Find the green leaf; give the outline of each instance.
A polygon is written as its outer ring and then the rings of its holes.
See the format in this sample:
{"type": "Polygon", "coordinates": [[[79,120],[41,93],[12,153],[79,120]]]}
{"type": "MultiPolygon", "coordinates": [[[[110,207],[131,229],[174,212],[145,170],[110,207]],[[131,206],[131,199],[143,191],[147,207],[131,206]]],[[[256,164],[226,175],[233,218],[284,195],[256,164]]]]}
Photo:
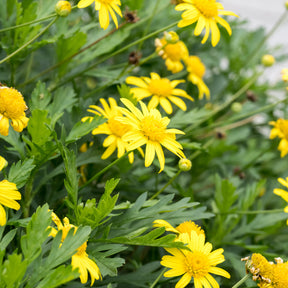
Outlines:
{"type": "Polygon", "coordinates": [[[36,211],[33,215],[27,227],[27,234],[21,237],[21,245],[22,251],[25,257],[28,261],[30,263],[35,259],[41,254],[42,249],[41,247],[43,243],[47,238],[50,232],[49,226],[52,220],[51,217],[51,211],[46,203],[43,207],[38,207],[36,211]]]}
{"type": "Polygon", "coordinates": [[[134,94],[130,92],[130,87],[128,86],[124,83],[121,83],[123,84],[117,86],[117,89],[119,93],[121,98],[124,98],[130,100],[134,105],[135,106],[137,105],[138,101],[136,97],[134,97],[134,94]]]}
{"type": "Polygon", "coordinates": [[[87,200],[87,201],[84,207],[82,202],[78,207],[78,211],[79,217],[78,221],[83,224],[87,224],[94,228],[103,223],[99,223],[111,213],[114,208],[118,198],[119,194],[117,194],[112,197],[110,196],[113,191],[121,179],[111,179],[106,182],[104,195],[103,193],[96,208],[96,199],[87,200]]]}
{"type": "Polygon", "coordinates": [[[21,255],[14,253],[12,255],[8,255],[8,259],[4,262],[3,267],[0,268],[0,272],[2,269],[2,273],[0,275],[0,283],[1,285],[1,281],[5,285],[0,287],[10,288],[19,287],[19,286],[28,266],[28,262],[27,259],[26,259],[22,261],[22,255],[21,255]]]}
{"type": "Polygon", "coordinates": [[[1,241],[0,242],[0,251],[2,251],[6,249],[6,248],[9,244],[14,238],[16,234],[17,229],[14,229],[10,231],[1,239],[1,234],[0,237],[1,241]]]}
{"type": "MultiPolygon", "coordinates": [[[[82,46],[86,43],[87,36],[86,33],[80,32],[79,31],[75,33],[70,37],[66,38],[63,34],[59,39],[58,38],[56,51],[57,55],[57,62],[61,62],[60,61],[65,59],[79,51],[82,46]]],[[[63,76],[66,73],[68,65],[71,61],[67,62],[60,66],[59,69],[59,77],[63,76]]]]}
{"type": "Polygon", "coordinates": [[[8,180],[11,182],[15,183],[18,189],[22,188],[26,183],[32,171],[36,166],[33,164],[34,160],[35,159],[26,159],[23,161],[19,160],[16,164],[14,163],[13,163],[9,171],[8,180]]]}
{"type": "Polygon", "coordinates": [[[36,287],[37,288],[51,288],[58,287],[61,285],[71,281],[74,279],[79,277],[79,274],[76,269],[72,270],[72,265],[66,266],[62,265],[53,270],[49,271],[47,275],[45,277],[36,287]]]}
{"type": "Polygon", "coordinates": [[[47,84],[40,82],[42,81],[38,81],[36,86],[31,95],[31,100],[29,106],[30,110],[32,111],[36,109],[45,110],[48,106],[51,100],[51,95],[49,91],[47,90],[46,85],[47,84]]]}
{"type": "Polygon", "coordinates": [[[51,119],[48,118],[48,112],[49,111],[36,109],[32,111],[32,115],[29,120],[28,125],[28,131],[31,136],[33,144],[40,146],[44,145],[47,142],[51,140],[51,130],[46,126],[51,123],[51,119]]]}
{"type": "Polygon", "coordinates": [[[66,143],[68,144],[69,143],[74,142],[79,139],[91,132],[94,129],[98,127],[98,126],[106,121],[104,118],[97,115],[95,116],[94,116],[92,121],[88,120],[84,122],[77,122],[73,127],[66,139],[66,143]]]}
{"type": "Polygon", "coordinates": [[[234,187],[232,183],[225,179],[223,180],[218,176],[220,175],[215,175],[215,186],[216,184],[215,199],[216,205],[220,212],[223,213],[227,213],[236,200],[237,200],[238,196],[235,192],[236,188],[234,187]]]}

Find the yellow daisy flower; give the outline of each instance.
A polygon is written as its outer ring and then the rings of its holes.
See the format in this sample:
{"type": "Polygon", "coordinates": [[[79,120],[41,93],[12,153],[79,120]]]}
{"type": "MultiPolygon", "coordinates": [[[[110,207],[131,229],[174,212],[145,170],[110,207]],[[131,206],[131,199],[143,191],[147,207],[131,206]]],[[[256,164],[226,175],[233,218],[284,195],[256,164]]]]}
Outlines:
{"type": "Polygon", "coordinates": [[[183,233],[187,233],[189,236],[191,233],[191,231],[195,231],[198,235],[200,234],[204,234],[205,236],[204,230],[194,222],[190,220],[189,221],[185,221],[179,225],[175,228],[168,222],[164,220],[160,219],[153,221],[153,227],[165,227],[166,231],[172,232],[177,234],[178,236],[183,233]]]}
{"type": "Polygon", "coordinates": [[[198,56],[189,56],[185,61],[186,66],[189,73],[188,76],[188,80],[198,87],[199,93],[199,99],[202,99],[205,94],[207,99],[210,99],[210,91],[208,87],[206,85],[203,80],[203,78],[205,74],[205,70],[206,70],[205,66],[198,56]]]}
{"type": "Polygon", "coordinates": [[[17,189],[16,184],[10,182],[6,180],[4,180],[0,182],[0,226],[4,226],[6,223],[6,214],[5,210],[3,206],[5,206],[19,211],[20,207],[19,203],[14,200],[19,200],[21,199],[21,195],[19,191],[17,189]]]}
{"type": "Polygon", "coordinates": [[[173,111],[170,101],[183,110],[186,111],[187,109],[185,102],[178,97],[182,97],[194,101],[192,97],[187,94],[186,91],[179,89],[174,88],[181,83],[186,82],[183,80],[175,80],[171,81],[166,78],[162,78],[156,73],[150,73],[151,78],[145,77],[136,77],[132,76],[127,78],[126,81],[127,84],[138,86],[137,88],[131,88],[130,92],[131,91],[137,99],[138,101],[148,97],[153,96],[152,97],[148,105],[149,110],[156,108],[160,104],[167,114],[171,114],[173,111]]]}
{"type": "Polygon", "coordinates": [[[201,43],[204,44],[207,40],[209,36],[211,29],[211,42],[213,47],[216,46],[220,39],[220,32],[217,23],[223,26],[227,31],[230,36],[232,31],[230,26],[227,21],[217,15],[229,15],[238,17],[236,14],[230,11],[224,11],[223,5],[215,0],[185,0],[174,8],[178,11],[186,10],[182,15],[182,20],[178,23],[178,27],[185,27],[194,23],[197,22],[194,32],[196,36],[200,35],[204,28],[206,29],[205,35],[201,43]]]}
{"type": "Polygon", "coordinates": [[[165,248],[172,255],[166,255],[162,257],[161,265],[172,269],[164,273],[164,277],[174,277],[183,275],[174,288],[184,288],[189,284],[192,278],[194,279],[194,284],[195,288],[210,287],[215,288],[219,288],[219,285],[216,281],[210,274],[210,273],[222,276],[230,279],[230,275],[227,271],[215,266],[225,261],[223,254],[224,249],[218,249],[212,252],[212,244],[208,242],[205,243],[205,234],[198,234],[194,231],[192,231],[190,236],[186,233],[180,234],[179,240],[186,244],[191,251],[187,250],[180,250],[176,248],[165,248]]]}
{"type": "MultiPolygon", "coordinates": [[[[282,190],[284,189],[275,188],[273,191],[273,193],[279,196],[288,203],[288,191],[282,190]]],[[[288,189],[288,177],[286,177],[286,180],[282,178],[278,178],[278,182],[282,185],[288,189]]],[[[288,205],[284,208],[284,212],[287,213],[288,213],[288,205]]],[[[288,224],[288,219],[287,221],[287,226],[288,224]]]]}
{"type": "Polygon", "coordinates": [[[129,109],[121,108],[121,112],[127,117],[119,117],[116,119],[125,124],[132,126],[132,130],[128,132],[123,136],[123,140],[129,142],[128,150],[134,150],[146,144],[145,159],[145,167],[149,167],[152,163],[155,157],[155,151],[160,163],[160,169],[159,173],[164,169],[165,159],[162,147],[163,146],[181,158],[185,158],[181,144],[177,142],[175,134],[183,134],[185,133],[177,129],[166,129],[170,121],[168,117],[163,118],[158,110],[154,109],[148,110],[147,106],[140,100],[140,103],[142,111],[135,107],[132,102],[127,99],[122,98],[121,101],[129,109]]]}
{"type": "Polygon", "coordinates": [[[27,126],[29,119],[25,116],[25,112],[28,107],[27,107],[22,95],[20,92],[13,88],[9,88],[4,86],[0,86],[0,134],[7,136],[9,133],[9,120],[11,120],[11,125],[15,131],[20,132],[27,126]]]}
{"type": "MultiPolygon", "coordinates": [[[[78,268],[79,270],[81,283],[83,284],[88,281],[88,271],[91,278],[91,287],[95,280],[103,279],[102,278],[99,268],[95,262],[91,260],[86,252],[87,244],[87,240],[78,248],[76,253],[72,256],[71,261],[72,268],[74,269],[78,268]]],[[[66,216],[63,220],[63,224],[56,214],[52,212],[52,221],[56,224],[57,228],[56,230],[53,226],[49,236],[55,237],[58,231],[62,230],[62,243],[65,239],[70,229],[72,228],[76,229],[74,231],[75,234],[77,227],[70,223],[68,218],[66,216]]]]}
{"type": "Polygon", "coordinates": [[[0,171],[2,171],[8,164],[8,163],[4,157],[0,156],[0,171]]]}
{"type": "Polygon", "coordinates": [[[181,61],[185,59],[189,56],[189,53],[187,48],[184,42],[180,41],[179,40],[179,36],[174,32],[164,32],[164,37],[160,39],[155,39],[156,52],[165,60],[165,64],[168,70],[172,72],[173,73],[177,73],[183,70],[184,67],[181,61]],[[173,40],[168,41],[167,42],[167,38],[171,39],[173,40]]]}
{"type": "Polygon", "coordinates": [[[121,1],[119,0],[82,0],[78,3],[77,7],[80,8],[84,8],[90,5],[94,2],[95,2],[95,10],[99,11],[99,20],[101,28],[106,29],[108,28],[110,20],[109,19],[109,14],[110,14],[116,26],[117,29],[118,27],[118,21],[115,12],[121,17],[122,17],[122,13],[120,9],[117,5],[121,6],[121,1]]]}
{"type": "MultiPolygon", "coordinates": [[[[103,146],[107,148],[100,159],[107,159],[117,148],[118,150],[117,157],[119,158],[123,156],[127,150],[128,146],[128,142],[122,136],[132,129],[130,124],[124,124],[115,118],[123,116],[118,108],[119,108],[114,98],[109,98],[108,100],[110,107],[109,106],[105,99],[101,98],[100,101],[103,107],[103,110],[101,107],[94,105],[90,105],[88,111],[97,115],[105,117],[107,120],[107,122],[100,125],[96,128],[92,130],[92,135],[105,134],[109,136],[103,141],[103,146]]],[[[134,158],[134,154],[132,152],[128,154],[129,162],[133,164],[134,158]]],[[[85,117],[81,119],[84,123],[87,119],[92,119],[92,117],[85,117]]],[[[142,153],[142,151],[139,152],[142,153]]]]}
{"type": "Polygon", "coordinates": [[[288,153],[288,120],[282,119],[278,119],[276,122],[274,121],[269,122],[269,124],[274,126],[271,131],[270,134],[270,139],[275,139],[273,138],[279,137],[281,140],[279,144],[278,149],[281,153],[281,157],[283,157],[287,155],[288,153]]]}

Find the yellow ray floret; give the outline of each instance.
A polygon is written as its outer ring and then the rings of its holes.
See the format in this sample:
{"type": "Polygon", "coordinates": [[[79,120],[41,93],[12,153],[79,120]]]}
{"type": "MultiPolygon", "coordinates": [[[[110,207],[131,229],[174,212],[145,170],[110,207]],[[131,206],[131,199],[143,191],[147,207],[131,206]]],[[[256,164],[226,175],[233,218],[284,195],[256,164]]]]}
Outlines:
{"type": "Polygon", "coordinates": [[[117,117],[116,119],[124,124],[131,125],[131,131],[127,132],[122,138],[129,143],[128,150],[134,150],[146,144],[145,157],[145,167],[149,167],[152,163],[155,157],[155,152],[159,160],[160,166],[159,174],[164,168],[165,162],[165,158],[162,147],[164,147],[181,158],[185,158],[181,144],[176,141],[176,134],[183,134],[185,133],[177,129],[166,129],[170,121],[168,117],[162,117],[159,111],[155,109],[149,110],[145,104],[140,100],[141,110],[135,107],[132,102],[127,99],[122,98],[121,100],[128,109],[122,107],[121,109],[122,114],[127,117],[117,117]]]}
{"type": "Polygon", "coordinates": [[[288,120],[282,119],[281,118],[276,121],[277,122],[273,121],[269,122],[269,124],[274,126],[272,129],[270,133],[270,139],[273,139],[277,137],[281,139],[279,145],[278,144],[278,149],[281,153],[281,157],[283,157],[287,155],[288,153],[288,120]]]}
{"type": "Polygon", "coordinates": [[[201,43],[204,44],[207,40],[209,36],[211,29],[211,42],[213,47],[216,46],[220,39],[220,32],[217,23],[224,27],[227,31],[230,36],[232,32],[230,25],[222,18],[218,15],[229,15],[238,17],[236,14],[230,11],[224,11],[223,5],[213,0],[183,0],[184,3],[179,4],[174,8],[178,11],[184,11],[182,15],[182,20],[178,23],[178,27],[185,27],[194,23],[197,22],[194,32],[194,35],[199,36],[205,27],[206,32],[203,39],[201,43]]]}
{"type": "Polygon", "coordinates": [[[148,105],[149,110],[156,108],[160,104],[167,114],[170,114],[174,111],[170,102],[171,102],[186,112],[187,108],[185,102],[179,97],[182,97],[194,102],[194,99],[190,96],[184,90],[176,88],[179,84],[185,82],[184,80],[175,80],[171,81],[166,78],[162,78],[156,73],[150,73],[151,78],[147,77],[137,77],[131,76],[126,79],[126,83],[132,85],[137,86],[137,88],[131,88],[130,92],[131,91],[137,99],[138,101],[148,97],[152,97],[148,105]]]}
{"type": "Polygon", "coordinates": [[[17,189],[16,184],[10,182],[6,180],[4,180],[0,182],[0,226],[4,226],[6,223],[6,214],[5,210],[3,206],[17,210],[21,209],[19,203],[14,200],[19,200],[21,199],[21,195],[19,191],[17,189]]]}
{"type": "Polygon", "coordinates": [[[81,0],[78,4],[78,8],[84,8],[90,5],[94,2],[95,2],[95,10],[99,11],[99,20],[101,28],[106,29],[108,28],[110,20],[108,19],[110,14],[112,18],[117,28],[118,28],[118,21],[115,12],[121,17],[122,17],[122,13],[119,6],[121,6],[121,1],[119,0],[81,0]]]}

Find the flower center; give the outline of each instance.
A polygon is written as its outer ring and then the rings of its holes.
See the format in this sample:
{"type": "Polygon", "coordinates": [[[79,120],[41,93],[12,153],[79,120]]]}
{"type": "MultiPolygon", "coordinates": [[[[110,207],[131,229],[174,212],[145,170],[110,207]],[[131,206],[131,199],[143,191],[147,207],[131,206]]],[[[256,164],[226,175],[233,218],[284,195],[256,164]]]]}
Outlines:
{"type": "Polygon", "coordinates": [[[180,224],[180,225],[176,227],[176,231],[177,230],[181,233],[188,233],[190,236],[191,232],[191,231],[195,231],[198,235],[203,234],[204,234],[204,231],[196,224],[192,221],[186,221],[180,224]]]}
{"type": "Polygon", "coordinates": [[[170,59],[175,62],[178,61],[180,61],[182,57],[183,52],[182,54],[181,44],[179,42],[175,44],[168,44],[164,49],[169,59],[170,59]]]}
{"type": "Polygon", "coordinates": [[[165,78],[163,79],[152,79],[150,83],[148,88],[151,93],[160,97],[168,97],[171,95],[173,88],[172,88],[169,80],[165,78]]]}
{"type": "Polygon", "coordinates": [[[166,125],[161,122],[161,120],[157,119],[152,115],[147,115],[149,116],[144,117],[141,122],[141,129],[144,135],[151,141],[160,142],[166,137],[167,137],[166,132],[166,125]]]}
{"type": "Polygon", "coordinates": [[[205,66],[201,61],[199,57],[195,56],[190,56],[188,60],[187,61],[187,71],[198,76],[198,77],[202,79],[205,73],[205,66]]]}
{"type": "Polygon", "coordinates": [[[16,119],[22,117],[20,116],[25,116],[24,112],[27,108],[26,104],[21,93],[16,90],[17,89],[5,87],[0,87],[0,114],[1,114],[10,119],[16,119]]]}
{"type": "Polygon", "coordinates": [[[195,252],[191,253],[191,251],[186,257],[185,264],[187,273],[189,273],[192,277],[197,278],[201,278],[205,276],[209,273],[209,268],[210,268],[208,256],[200,252],[195,252]]]}
{"type": "Polygon", "coordinates": [[[124,124],[117,120],[115,120],[116,115],[115,117],[110,118],[107,123],[113,135],[114,135],[121,138],[124,134],[130,130],[130,129],[129,125],[124,124]]]}
{"type": "Polygon", "coordinates": [[[194,0],[193,3],[196,8],[206,17],[208,18],[212,18],[218,16],[218,11],[217,6],[215,2],[217,1],[215,0],[194,0]]]}

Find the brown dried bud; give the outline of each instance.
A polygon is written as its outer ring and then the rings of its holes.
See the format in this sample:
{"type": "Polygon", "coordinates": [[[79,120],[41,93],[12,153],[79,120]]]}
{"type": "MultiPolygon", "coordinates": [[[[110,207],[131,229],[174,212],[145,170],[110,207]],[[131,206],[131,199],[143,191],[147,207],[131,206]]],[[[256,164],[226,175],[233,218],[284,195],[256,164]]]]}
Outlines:
{"type": "Polygon", "coordinates": [[[140,19],[137,15],[137,11],[129,11],[126,6],[126,9],[124,13],[124,17],[127,22],[131,23],[135,23],[139,21],[140,19]]]}
{"type": "Polygon", "coordinates": [[[135,65],[139,64],[139,62],[142,56],[142,53],[138,51],[132,51],[129,55],[129,63],[135,65]]]}
{"type": "Polygon", "coordinates": [[[247,90],[246,93],[246,97],[249,101],[254,102],[258,101],[257,100],[257,97],[254,93],[253,91],[249,90],[247,90]]]}
{"type": "Polygon", "coordinates": [[[221,140],[226,138],[226,133],[221,131],[217,131],[215,137],[216,135],[216,138],[221,140]]]}

